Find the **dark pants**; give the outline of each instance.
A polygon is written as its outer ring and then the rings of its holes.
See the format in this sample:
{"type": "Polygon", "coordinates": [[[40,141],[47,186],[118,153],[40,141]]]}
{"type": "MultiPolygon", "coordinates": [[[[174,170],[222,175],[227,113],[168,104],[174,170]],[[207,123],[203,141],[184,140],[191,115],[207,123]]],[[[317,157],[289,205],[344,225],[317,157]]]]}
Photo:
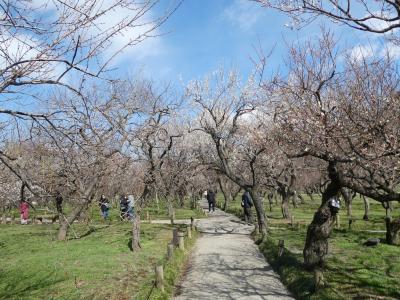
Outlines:
{"type": "Polygon", "coordinates": [[[209,206],[209,212],[211,212],[211,208],[214,212],[215,210],[215,202],[208,202],[209,206]]]}
{"type": "Polygon", "coordinates": [[[108,208],[106,209],[101,209],[102,215],[105,221],[106,220],[107,220],[109,216],[109,212],[108,208]]]}
{"type": "Polygon", "coordinates": [[[245,222],[251,223],[252,221],[252,214],[251,207],[246,207],[242,208],[244,209],[244,216],[245,222]]]}

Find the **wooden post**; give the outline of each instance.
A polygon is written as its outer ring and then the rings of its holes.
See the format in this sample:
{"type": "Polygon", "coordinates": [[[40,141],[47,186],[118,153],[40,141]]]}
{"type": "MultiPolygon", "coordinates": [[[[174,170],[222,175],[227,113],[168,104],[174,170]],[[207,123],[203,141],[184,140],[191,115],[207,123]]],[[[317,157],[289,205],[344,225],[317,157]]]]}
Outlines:
{"type": "Polygon", "coordinates": [[[183,250],[185,249],[184,242],[184,233],[182,232],[178,232],[178,241],[179,249],[183,250]]]}
{"type": "Polygon", "coordinates": [[[278,245],[278,257],[281,257],[283,255],[284,249],[284,240],[279,240],[278,245]]]}
{"type": "Polygon", "coordinates": [[[149,213],[150,212],[146,211],[146,220],[148,220],[149,222],[150,218],[149,213]]]}
{"type": "Polygon", "coordinates": [[[178,230],[179,229],[175,228],[173,230],[173,236],[172,243],[176,248],[178,245],[178,230]]]}
{"type": "Polygon", "coordinates": [[[191,217],[190,229],[193,231],[195,229],[194,226],[194,219],[195,218],[191,217]]]}
{"type": "Polygon", "coordinates": [[[189,225],[187,228],[187,233],[188,239],[191,239],[192,237],[191,232],[191,228],[189,225]]]}
{"type": "Polygon", "coordinates": [[[155,268],[156,286],[156,287],[162,291],[164,291],[164,284],[163,267],[162,265],[160,266],[156,266],[155,268]]]}
{"type": "Polygon", "coordinates": [[[171,225],[175,224],[174,223],[175,217],[175,212],[176,211],[172,210],[171,217],[171,225]]]}
{"type": "Polygon", "coordinates": [[[294,225],[294,217],[295,216],[291,215],[290,220],[291,224],[290,222],[292,229],[294,225]]]}
{"type": "Polygon", "coordinates": [[[174,248],[174,244],[172,243],[168,243],[167,250],[167,259],[168,261],[172,259],[174,248]]]}

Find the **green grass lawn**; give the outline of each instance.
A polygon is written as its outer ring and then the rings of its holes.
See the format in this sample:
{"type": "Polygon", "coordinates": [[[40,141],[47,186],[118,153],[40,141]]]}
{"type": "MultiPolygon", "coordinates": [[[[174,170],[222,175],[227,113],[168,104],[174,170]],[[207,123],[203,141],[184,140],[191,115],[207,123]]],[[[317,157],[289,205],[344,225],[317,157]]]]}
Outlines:
{"type": "MultiPolygon", "coordinates": [[[[378,203],[370,199],[370,221],[362,220],[364,212],[364,204],[358,197],[353,200],[353,220],[352,229],[348,230],[348,218],[346,208],[342,207],[340,214],[341,229],[334,229],[329,242],[330,253],[327,259],[327,265],[324,275],[327,287],[312,294],[313,284],[313,274],[303,270],[303,259],[302,252],[304,245],[307,225],[311,222],[314,213],[320,204],[320,198],[313,201],[305,197],[306,203],[300,205],[296,208],[291,207],[291,211],[294,216],[295,226],[291,226],[289,220],[283,220],[279,204],[274,206],[271,213],[266,203],[266,213],[268,217],[268,223],[270,227],[268,239],[260,245],[260,249],[274,268],[280,274],[283,281],[298,299],[378,299],[400,299],[400,247],[385,244],[385,233],[376,231],[385,231],[385,209],[378,203]],[[367,247],[362,244],[370,237],[380,238],[382,243],[375,247],[367,247]],[[277,243],[281,238],[285,241],[285,253],[281,258],[277,258],[277,243]]],[[[229,204],[229,211],[240,216],[242,212],[239,198],[229,204]]],[[[400,216],[399,203],[394,203],[394,209],[392,214],[395,218],[400,216]]],[[[222,198],[220,194],[218,200],[222,203],[222,198]]]]}
{"type": "MultiPolygon", "coordinates": [[[[152,287],[155,264],[165,263],[165,258],[167,243],[171,240],[172,230],[169,225],[143,224],[142,228],[141,251],[134,253],[129,250],[130,232],[130,223],[117,223],[109,225],[92,225],[91,228],[82,224],[72,226],[79,236],[84,236],[79,239],[71,239],[66,242],[54,241],[57,225],[0,225],[0,299],[147,299],[152,287]]],[[[153,290],[150,299],[168,299],[173,290],[174,281],[179,274],[186,256],[182,251],[175,251],[176,253],[172,262],[167,265],[166,272],[166,291],[162,293],[153,290]]]]}

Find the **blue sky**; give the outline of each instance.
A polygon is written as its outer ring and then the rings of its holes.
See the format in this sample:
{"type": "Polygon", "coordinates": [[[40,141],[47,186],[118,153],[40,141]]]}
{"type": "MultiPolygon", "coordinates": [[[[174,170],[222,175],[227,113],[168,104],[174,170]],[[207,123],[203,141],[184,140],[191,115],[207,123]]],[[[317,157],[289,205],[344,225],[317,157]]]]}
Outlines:
{"type": "MultiPolygon", "coordinates": [[[[320,22],[315,22],[299,30],[289,28],[286,24],[290,23],[290,18],[276,11],[264,8],[253,2],[246,0],[185,0],[181,7],[177,10],[159,31],[167,34],[160,37],[144,41],[142,45],[119,61],[120,72],[135,72],[140,69],[148,76],[156,80],[176,81],[182,78],[184,83],[191,79],[202,77],[206,74],[215,70],[220,66],[237,68],[245,77],[253,67],[250,57],[257,56],[254,48],[261,44],[263,50],[267,52],[274,49],[269,61],[269,70],[275,69],[282,65],[286,52],[286,44],[298,40],[316,37],[319,33],[320,22]]],[[[373,43],[373,50],[381,44],[376,42],[376,37],[347,28],[343,26],[334,25],[325,20],[325,25],[331,28],[340,39],[342,47],[353,48],[360,51],[365,51],[365,47],[369,48],[373,43]]]]}
{"type": "MultiPolygon", "coordinates": [[[[221,67],[228,69],[233,68],[239,71],[244,80],[255,66],[250,57],[256,58],[259,45],[266,54],[274,49],[267,65],[267,74],[279,69],[284,69],[284,59],[287,54],[287,44],[310,38],[314,40],[320,33],[321,20],[331,28],[340,40],[341,47],[349,49],[356,57],[361,54],[367,56],[377,53],[382,53],[383,41],[375,36],[331,23],[327,20],[322,19],[298,30],[285,26],[291,22],[289,17],[277,11],[264,8],[251,0],[185,0],[165,24],[154,32],[160,36],[148,39],[118,55],[109,66],[112,70],[107,78],[125,78],[141,72],[148,78],[182,87],[190,80],[201,78],[221,67]]],[[[108,48],[105,49],[98,61],[106,60],[130,41],[142,33],[146,26],[136,26],[115,36],[108,48]]],[[[98,20],[97,28],[112,28],[120,19],[124,19],[130,11],[122,8],[111,11],[98,20]]],[[[165,5],[177,0],[160,0],[160,4],[149,15],[145,14],[137,23],[148,25],[156,17],[162,14],[165,5]]],[[[32,5],[40,8],[40,12],[47,16],[55,11],[51,5],[43,5],[49,0],[33,0],[32,5]]],[[[67,84],[77,85],[81,77],[72,72],[63,78],[67,84]]],[[[50,89],[39,87],[28,87],[32,93],[43,93],[45,99],[50,89]]],[[[64,65],[54,66],[53,74],[61,74],[65,69],[64,65]]],[[[391,51],[400,58],[400,47],[391,46],[391,51]]],[[[20,95],[24,106],[27,102],[27,97],[20,95]]],[[[21,42],[17,41],[11,49],[17,49],[21,42]]],[[[110,4],[113,0],[103,0],[98,2],[110,4]]],[[[35,51],[27,51],[27,57],[34,55],[35,51]]],[[[92,60],[89,65],[95,68],[96,64],[92,60]]],[[[0,95],[7,100],[10,95],[0,95]]],[[[37,44],[32,38],[32,45],[37,44]]]]}

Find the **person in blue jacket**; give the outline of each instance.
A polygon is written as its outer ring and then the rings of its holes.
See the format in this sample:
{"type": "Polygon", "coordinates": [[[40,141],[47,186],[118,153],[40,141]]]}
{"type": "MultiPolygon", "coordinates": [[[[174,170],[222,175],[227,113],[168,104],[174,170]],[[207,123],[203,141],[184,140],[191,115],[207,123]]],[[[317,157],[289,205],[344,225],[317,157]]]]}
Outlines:
{"type": "Polygon", "coordinates": [[[250,193],[247,191],[245,191],[242,196],[242,200],[241,205],[243,207],[244,215],[245,222],[251,223],[252,219],[252,210],[253,202],[250,193]]]}

